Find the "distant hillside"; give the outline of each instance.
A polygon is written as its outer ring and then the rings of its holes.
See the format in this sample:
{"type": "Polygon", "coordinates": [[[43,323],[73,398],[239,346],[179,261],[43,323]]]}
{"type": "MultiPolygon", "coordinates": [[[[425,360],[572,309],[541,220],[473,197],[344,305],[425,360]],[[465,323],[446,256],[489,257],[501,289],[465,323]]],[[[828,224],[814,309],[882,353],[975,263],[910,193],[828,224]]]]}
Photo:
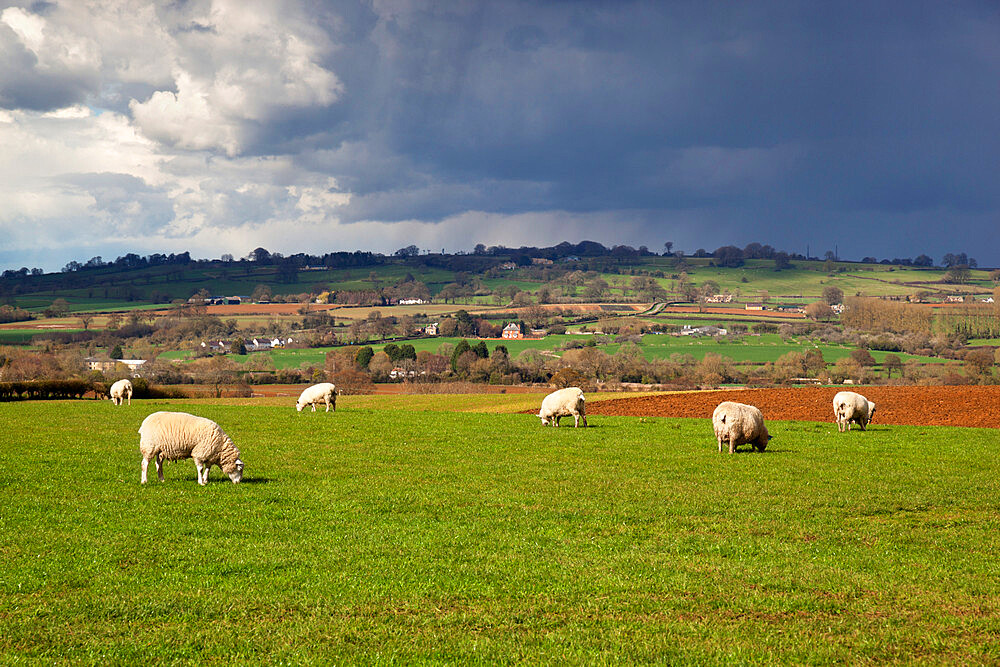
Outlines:
{"type": "Polygon", "coordinates": [[[321,299],[372,306],[405,298],[431,298],[438,302],[500,304],[523,302],[618,301],[622,302],[695,301],[715,293],[731,294],[736,300],[780,300],[792,303],[818,300],[826,288],[835,287],[848,296],[865,295],[941,300],[945,295],[990,293],[1000,275],[963,267],[943,268],[898,264],[807,259],[754,244],[743,250],[729,246],[712,253],[658,255],[647,250],[585,242],[544,248],[477,248],[476,254],[420,254],[413,246],[389,256],[365,252],[280,256],[260,248],[241,260],[192,260],[188,254],[139,256],[133,254],[105,264],[98,257],[84,264],[72,262],[61,272],[46,274],[25,269],[5,272],[0,280],[0,302],[37,312],[51,307],[55,299],[65,299],[68,311],[117,310],[183,301],[191,298],[240,296],[244,299],[300,302],[321,299]]]}

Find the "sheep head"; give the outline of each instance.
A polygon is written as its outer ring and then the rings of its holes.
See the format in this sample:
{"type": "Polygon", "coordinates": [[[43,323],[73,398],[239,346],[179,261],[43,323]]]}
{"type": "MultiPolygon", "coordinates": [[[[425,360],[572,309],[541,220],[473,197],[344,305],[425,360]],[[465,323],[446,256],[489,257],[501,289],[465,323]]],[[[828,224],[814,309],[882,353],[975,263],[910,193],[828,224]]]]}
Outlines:
{"type": "Polygon", "coordinates": [[[241,459],[237,459],[234,465],[233,470],[227,473],[229,477],[234,484],[238,484],[242,478],[244,467],[244,463],[241,459]]]}

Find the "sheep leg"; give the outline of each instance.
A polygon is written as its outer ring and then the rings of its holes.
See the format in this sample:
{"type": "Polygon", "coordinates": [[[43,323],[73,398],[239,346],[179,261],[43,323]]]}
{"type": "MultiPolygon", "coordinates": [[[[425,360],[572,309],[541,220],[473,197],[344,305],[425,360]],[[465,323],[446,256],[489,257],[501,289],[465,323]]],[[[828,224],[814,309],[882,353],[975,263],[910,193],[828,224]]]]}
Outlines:
{"type": "Polygon", "coordinates": [[[141,463],[141,484],[147,484],[147,471],[149,459],[144,457],[141,463]]]}
{"type": "Polygon", "coordinates": [[[329,412],[330,410],[330,403],[328,398],[325,402],[326,404],[326,408],[325,412],[329,412]]]}
{"type": "Polygon", "coordinates": [[[580,413],[582,414],[580,416],[584,427],[586,427],[588,426],[586,417],[584,413],[580,413]]]}
{"type": "Polygon", "coordinates": [[[561,415],[557,415],[554,419],[554,426],[559,428],[560,424],[561,415]]]}
{"type": "Polygon", "coordinates": [[[199,485],[207,485],[207,476],[208,468],[204,465],[202,461],[196,459],[195,462],[197,470],[197,477],[199,485]]]}
{"type": "Polygon", "coordinates": [[[157,455],[154,460],[157,472],[158,478],[160,482],[165,482],[163,471],[163,461],[162,456],[157,455]]]}
{"type": "Polygon", "coordinates": [[[733,433],[729,433],[729,453],[734,454],[736,450],[735,442],[736,440],[733,433]]]}
{"type": "Polygon", "coordinates": [[[130,393],[127,397],[129,407],[131,404],[131,395],[130,393]]]}
{"type": "Polygon", "coordinates": [[[311,404],[312,410],[312,412],[315,412],[316,410],[316,406],[315,402],[311,404]]]}
{"type": "Polygon", "coordinates": [[[719,453],[723,453],[723,442],[724,440],[722,436],[718,437],[718,449],[719,453]]]}
{"type": "Polygon", "coordinates": [[[580,419],[579,415],[578,413],[573,415],[574,419],[574,428],[578,428],[580,419]]]}

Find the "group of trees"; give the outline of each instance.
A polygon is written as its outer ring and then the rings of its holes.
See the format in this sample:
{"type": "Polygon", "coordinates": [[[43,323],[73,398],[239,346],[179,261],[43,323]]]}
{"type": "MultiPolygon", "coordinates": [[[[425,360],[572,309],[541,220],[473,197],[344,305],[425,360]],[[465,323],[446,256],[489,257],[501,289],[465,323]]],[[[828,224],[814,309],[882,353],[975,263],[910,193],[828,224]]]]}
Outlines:
{"type": "Polygon", "coordinates": [[[30,312],[21,308],[7,304],[4,304],[0,306],[0,323],[5,323],[26,321],[34,319],[34,315],[30,312]]]}
{"type": "Polygon", "coordinates": [[[367,378],[367,382],[395,380],[414,382],[453,380],[498,384],[540,382],[560,385],[577,384],[589,389],[598,387],[613,388],[622,382],[653,383],[686,388],[733,383],[744,383],[754,385],[781,384],[807,377],[836,384],[848,379],[858,382],[870,381],[883,372],[894,382],[945,382],[994,381],[993,368],[995,360],[982,353],[968,354],[966,360],[967,376],[955,376],[954,371],[941,365],[925,367],[913,362],[903,362],[897,354],[886,354],[880,367],[868,349],[860,348],[833,363],[828,362],[818,349],[789,352],[774,362],[762,364],[740,364],[720,354],[710,353],[699,359],[683,354],[675,354],[666,359],[646,359],[637,345],[627,340],[621,343],[619,351],[611,355],[596,343],[565,351],[561,357],[551,357],[529,349],[512,358],[504,344],[489,347],[485,341],[470,342],[464,339],[456,345],[442,343],[436,352],[404,350],[405,346],[376,352],[370,347],[344,348],[327,353],[326,377],[336,382],[356,382],[367,378]]]}
{"type": "Polygon", "coordinates": [[[885,331],[901,333],[909,332],[930,333],[933,319],[933,312],[925,307],[873,298],[859,297],[847,297],[844,303],[845,309],[840,322],[846,327],[864,331],[885,331]]]}

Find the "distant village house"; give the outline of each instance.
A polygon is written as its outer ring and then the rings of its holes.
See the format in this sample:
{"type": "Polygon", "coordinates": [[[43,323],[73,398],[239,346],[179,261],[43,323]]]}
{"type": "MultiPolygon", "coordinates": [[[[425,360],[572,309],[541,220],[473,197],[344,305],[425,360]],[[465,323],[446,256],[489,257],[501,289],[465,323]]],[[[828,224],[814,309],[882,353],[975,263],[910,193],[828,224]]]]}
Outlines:
{"type": "Polygon", "coordinates": [[[501,336],[505,339],[519,339],[523,337],[520,326],[516,323],[510,323],[503,328],[501,336]]]}
{"type": "Polygon", "coordinates": [[[118,364],[123,364],[132,372],[134,377],[138,377],[138,373],[147,360],[142,360],[122,359],[118,360],[109,358],[105,359],[93,357],[88,357],[84,360],[89,370],[94,371],[107,372],[114,371],[118,364]]]}

